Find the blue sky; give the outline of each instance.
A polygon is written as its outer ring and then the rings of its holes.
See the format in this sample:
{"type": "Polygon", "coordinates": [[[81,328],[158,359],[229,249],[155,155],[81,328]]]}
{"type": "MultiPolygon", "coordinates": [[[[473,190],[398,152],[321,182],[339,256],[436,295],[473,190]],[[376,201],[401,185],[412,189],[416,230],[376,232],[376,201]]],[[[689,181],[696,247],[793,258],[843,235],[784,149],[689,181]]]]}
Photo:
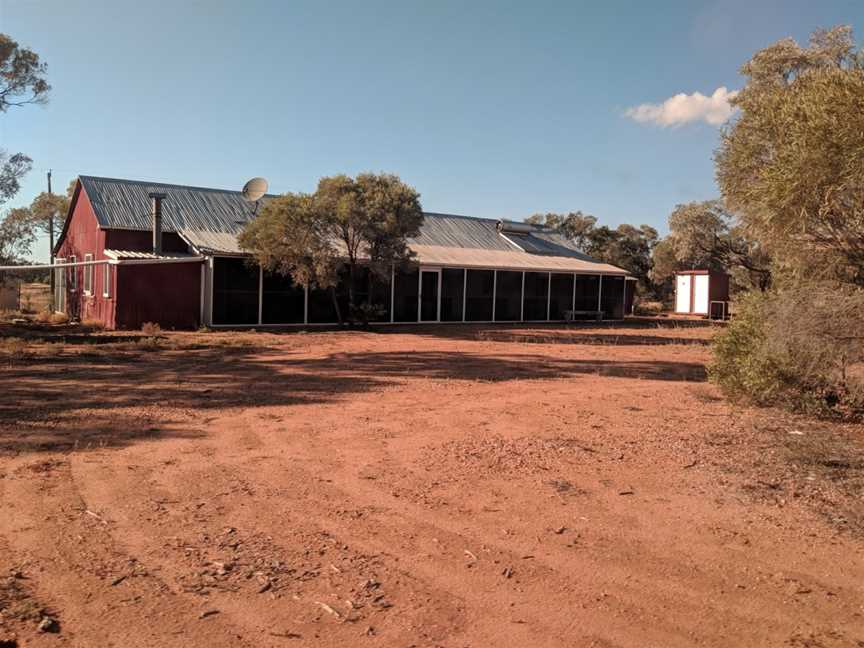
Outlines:
{"type": "MultiPolygon", "coordinates": [[[[45,185],[45,170],[53,167],[55,186],[61,190],[79,173],[239,189],[249,176],[264,175],[275,192],[313,190],[319,176],[368,170],[395,172],[419,190],[425,210],[520,219],[535,212],[582,210],[596,215],[602,224],[647,223],[662,230],[675,204],[716,196],[711,156],[718,140],[718,127],[701,120],[670,128],[626,117],[626,110],[647,103],[658,104],[678,93],[712,95],[719,86],[733,91],[743,84],[737,69],[756,50],[787,35],[803,42],[815,27],[851,23],[860,42],[864,33],[864,3],[859,0],[777,0],[586,2],[376,2],[173,2],[0,0],[0,30],[37,51],[46,60],[53,89],[48,106],[17,108],[0,117],[2,147],[31,155],[35,166],[12,205],[27,204],[45,185]]],[[[48,247],[41,244],[35,256],[44,257],[48,247]]]]}

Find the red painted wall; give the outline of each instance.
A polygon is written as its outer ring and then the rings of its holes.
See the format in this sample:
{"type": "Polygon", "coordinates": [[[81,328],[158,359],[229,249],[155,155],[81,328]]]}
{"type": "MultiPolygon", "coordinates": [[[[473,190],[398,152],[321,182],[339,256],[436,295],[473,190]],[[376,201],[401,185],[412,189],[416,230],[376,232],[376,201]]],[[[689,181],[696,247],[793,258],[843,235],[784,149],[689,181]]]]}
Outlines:
{"type": "Polygon", "coordinates": [[[144,322],[158,323],[163,329],[190,329],[199,327],[200,301],[200,276],[202,264],[192,262],[158,265],[116,265],[119,290],[117,302],[116,329],[139,329],[144,322]]]}
{"type": "MultiPolygon", "coordinates": [[[[112,266],[109,272],[110,296],[104,298],[103,265],[91,266],[93,274],[93,287],[88,295],[84,290],[85,266],[68,268],[66,278],[66,313],[73,319],[101,321],[107,328],[114,328],[116,305],[116,266],[112,266]],[[75,287],[73,291],[73,277],[75,287]]],[[[69,262],[73,254],[78,262],[85,261],[85,254],[93,254],[93,260],[105,260],[105,231],[99,228],[91,203],[84,190],[79,187],[67,228],[57,256],[69,262]]]]}
{"type": "MultiPolygon", "coordinates": [[[[165,328],[194,328],[200,325],[200,262],[158,265],[109,265],[110,296],[104,297],[104,265],[93,265],[93,287],[89,294],[84,293],[84,267],[66,269],[66,313],[73,319],[100,321],[107,328],[138,329],[145,322],[154,322],[165,328]],[[76,289],[72,289],[74,276],[76,289]]],[[[106,260],[105,249],[147,251],[152,250],[152,234],[148,232],[125,230],[105,230],[100,228],[86,191],[79,184],[70,216],[57,255],[58,259],[84,261],[85,254],[92,254],[94,260],[106,260]]],[[[163,233],[163,249],[167,252],[188,252],[188,247],[176,233],[163,233]]]]}

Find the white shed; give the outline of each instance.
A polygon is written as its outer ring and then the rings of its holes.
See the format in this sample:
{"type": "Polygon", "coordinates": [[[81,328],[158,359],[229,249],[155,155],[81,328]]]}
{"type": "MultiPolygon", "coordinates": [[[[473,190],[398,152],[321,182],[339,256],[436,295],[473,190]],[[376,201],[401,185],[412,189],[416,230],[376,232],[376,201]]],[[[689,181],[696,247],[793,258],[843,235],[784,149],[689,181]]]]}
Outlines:
{"type": "Polygon", "coordinates": [[[729,287],[729,277],[724,273],[705,270],[691,270],[676,273],[675,282],[675,314],[701,315],[724,318],[728,315],[729,287]]]}

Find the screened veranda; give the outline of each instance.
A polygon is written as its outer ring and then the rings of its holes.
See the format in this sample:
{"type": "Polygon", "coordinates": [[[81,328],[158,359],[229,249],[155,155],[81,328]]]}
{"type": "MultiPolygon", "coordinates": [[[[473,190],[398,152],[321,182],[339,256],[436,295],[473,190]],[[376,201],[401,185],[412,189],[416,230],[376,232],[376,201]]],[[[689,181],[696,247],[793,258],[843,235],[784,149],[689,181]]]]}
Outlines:
{"type": "Polygon", "coordinates": [[[305,288],[286,276],[261,271],[243,258],[216,257],[214,261],[212,279],[212,320],[214,325],[271,325],[336,324],[339,320],[360,319],[381,323],[562,321],[571,317],[603,315],[607,319],[619,319],[625,316],[627,282],[623,276],[508,270],[412,267],[396,271],[391,277],[381,278],[364,266],[356,267],[352,283],[348,267],[343,267],[336,289],[305,288]],[[350,313],[349,285],[363,313],[350,313]]]}

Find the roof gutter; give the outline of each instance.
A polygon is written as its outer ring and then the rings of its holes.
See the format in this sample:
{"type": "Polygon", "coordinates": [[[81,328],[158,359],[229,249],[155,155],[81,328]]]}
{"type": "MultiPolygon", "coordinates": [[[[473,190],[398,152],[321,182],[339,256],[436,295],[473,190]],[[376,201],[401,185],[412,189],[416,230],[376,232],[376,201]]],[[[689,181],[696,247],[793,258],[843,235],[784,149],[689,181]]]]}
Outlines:
{"type": "Polygon", "coordinates": [[[159,259],[107,259],[69,263],[47,264],[14,265],[10,266],[0,266],[0,271],[51,269],[107,264],[114,265],[155,265],[181,263],[186,263],[203,262],[206,258],[202,256],[159,259]]]}

